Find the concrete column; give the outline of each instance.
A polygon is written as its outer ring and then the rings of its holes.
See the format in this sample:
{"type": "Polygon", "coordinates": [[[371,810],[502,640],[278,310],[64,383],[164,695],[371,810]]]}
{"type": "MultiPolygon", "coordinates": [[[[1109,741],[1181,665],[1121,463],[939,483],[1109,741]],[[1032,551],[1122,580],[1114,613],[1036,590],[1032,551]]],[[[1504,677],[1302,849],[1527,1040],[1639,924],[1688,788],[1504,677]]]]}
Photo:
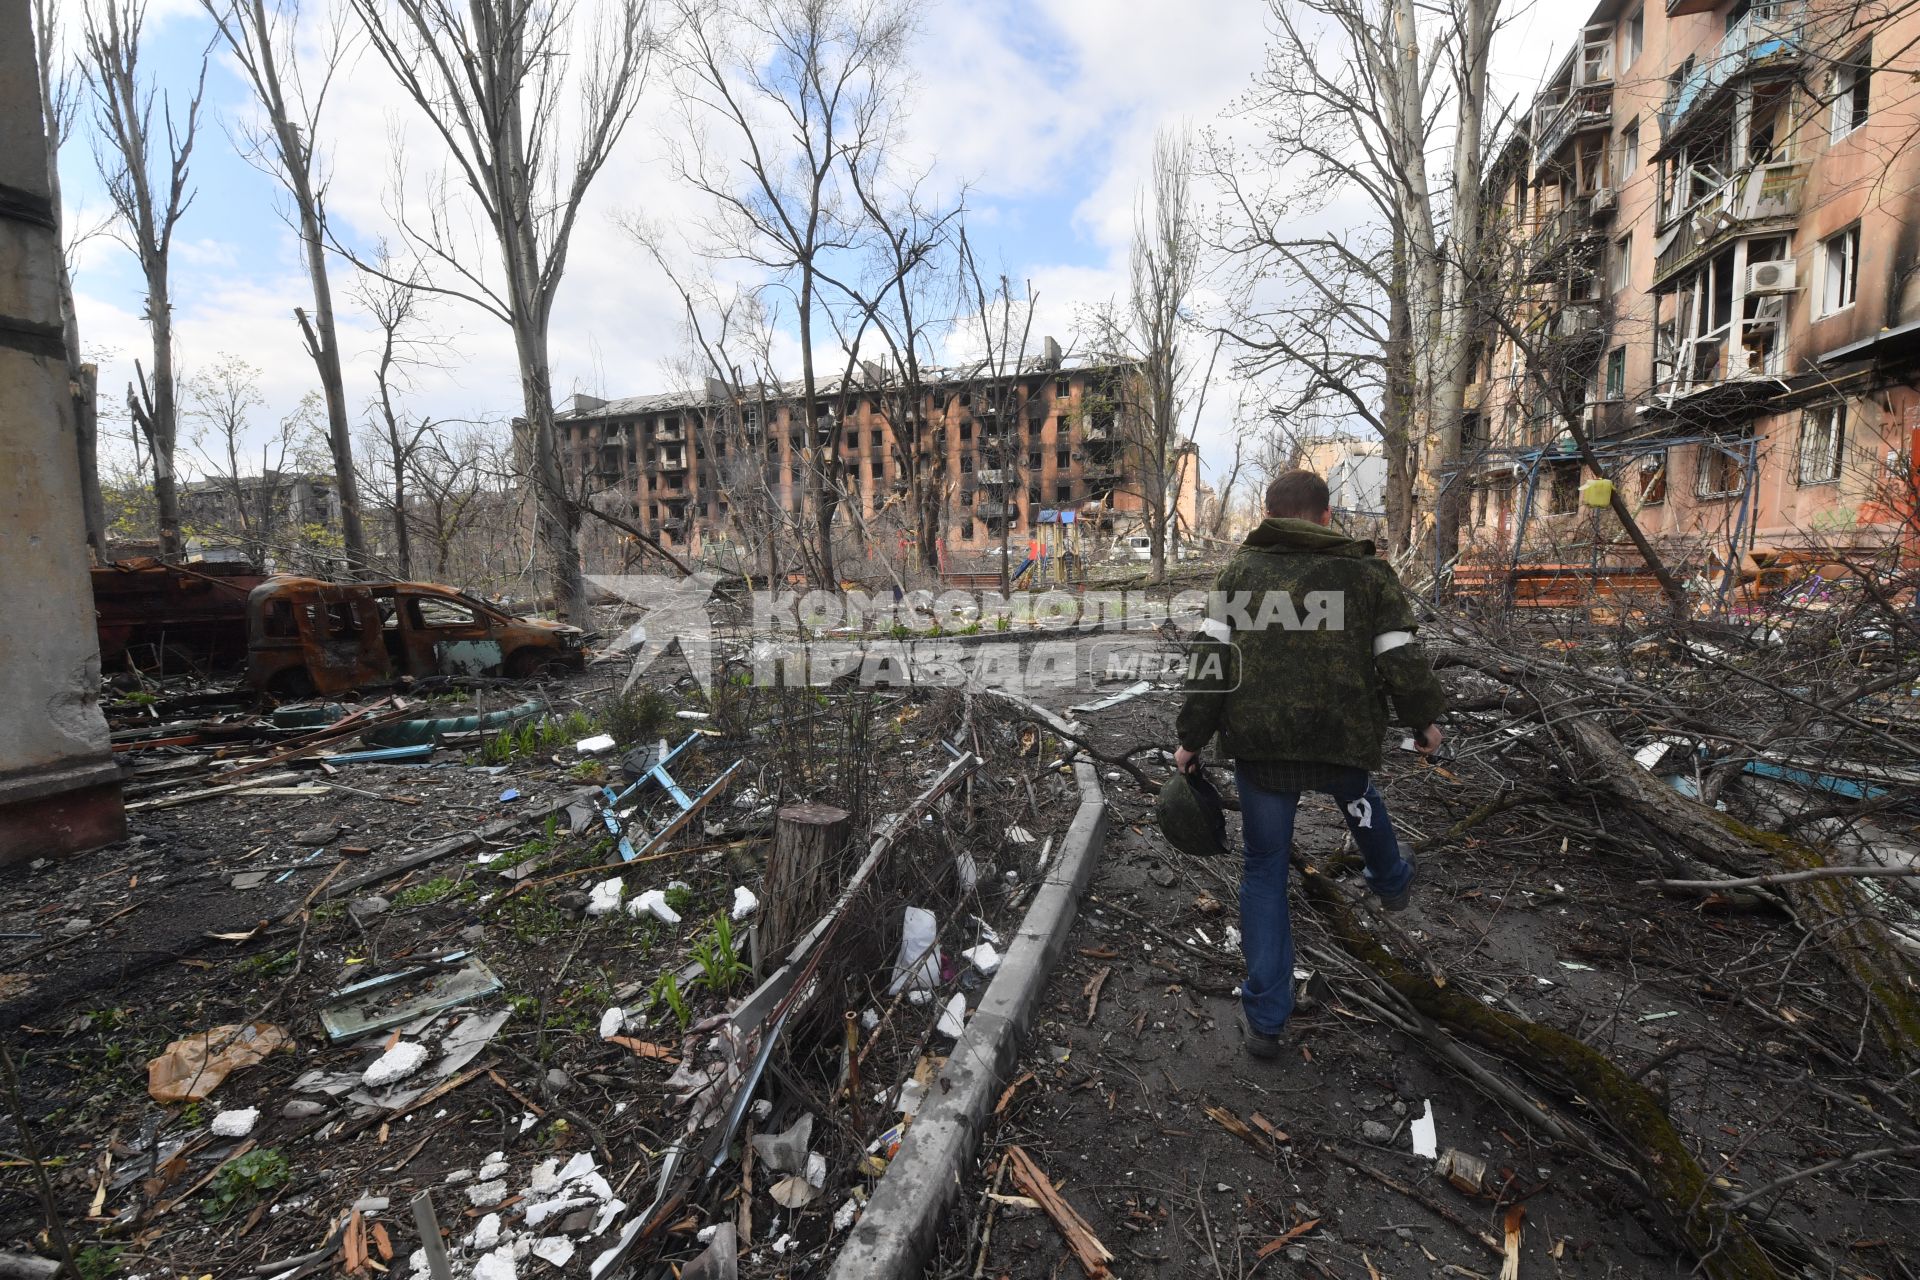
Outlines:
{"type": "Polygon", "coordinates": [[[120,777],[98,701],[100,672],[69,379],[60,308],[57,267],[60,250],[52,216],[28,0],[0,0],[0,863],[97,847],[125,836],[120,777]]]}

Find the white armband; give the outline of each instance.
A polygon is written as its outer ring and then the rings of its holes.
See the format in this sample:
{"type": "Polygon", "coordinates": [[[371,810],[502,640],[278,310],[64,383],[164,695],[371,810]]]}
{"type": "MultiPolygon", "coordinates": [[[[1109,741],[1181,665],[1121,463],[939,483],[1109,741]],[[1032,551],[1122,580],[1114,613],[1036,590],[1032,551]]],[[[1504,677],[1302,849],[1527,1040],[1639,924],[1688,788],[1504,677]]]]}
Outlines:
{"type": "Polygon", "coordinates": [[[1373,643],[1373,653],[1376,658],[1395,649],[1413,643],[1413,633],[1406,631],[1387,631],[1376,636],[1373,643]]]}

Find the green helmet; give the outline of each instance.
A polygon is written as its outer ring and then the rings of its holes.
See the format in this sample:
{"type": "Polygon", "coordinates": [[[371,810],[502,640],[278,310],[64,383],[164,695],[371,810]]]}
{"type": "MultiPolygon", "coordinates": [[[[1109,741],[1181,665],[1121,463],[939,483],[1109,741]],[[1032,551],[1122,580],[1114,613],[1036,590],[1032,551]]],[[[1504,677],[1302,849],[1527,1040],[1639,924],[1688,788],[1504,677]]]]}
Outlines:
{"type": "Polygon", "coordinates": [[[1219,793],[1203,772],[1196,770],[1190,773],[1174,773],[1161,787],[1156,805],[1156,820],[1164,838],[1176,849],[1192,856],[1215,857],[1229,854],[1224,808],[1219,793]]]}

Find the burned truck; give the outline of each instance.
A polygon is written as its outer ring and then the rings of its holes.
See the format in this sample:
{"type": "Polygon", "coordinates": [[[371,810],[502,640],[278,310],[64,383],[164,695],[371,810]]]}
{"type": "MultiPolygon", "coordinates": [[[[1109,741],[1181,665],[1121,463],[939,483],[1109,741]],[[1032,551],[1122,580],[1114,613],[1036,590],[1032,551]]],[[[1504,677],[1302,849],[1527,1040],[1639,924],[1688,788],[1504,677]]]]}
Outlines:
{"type": "Polygon", "coordinates": [[[337,583],[302,577],[273,577],[253,589],[247,599],[247,682],[283,698],[337,693],[402,677],[420,678],[438,675],[501,675],[517,679],[585,666],[585,635],[579,628],[542,619],[512,617],[490,603],[445,585],[407,582],[337,583]]]}

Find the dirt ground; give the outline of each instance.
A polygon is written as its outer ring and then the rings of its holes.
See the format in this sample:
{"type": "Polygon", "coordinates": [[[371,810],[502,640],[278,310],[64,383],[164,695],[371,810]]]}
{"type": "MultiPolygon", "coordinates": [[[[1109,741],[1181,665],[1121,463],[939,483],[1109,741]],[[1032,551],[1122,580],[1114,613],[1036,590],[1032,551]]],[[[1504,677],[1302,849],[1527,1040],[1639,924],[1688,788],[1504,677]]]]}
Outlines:
{"type": "MultiPolygon", "coordinates": [[[[714,1019],[755,982],[757,912],[733,925],[727,959],[714,943],[743,886],[759,893],[775,806],[804,798],[847,805],[857,846],[954,761],[943,740],[965,741],[989,761],[930,819],[912,827],[819,981],[839,985],[832,1021],[796,1020],[742,1139],[814,1112],[829,1173],[812,1206],[793,1214],[772,1199],[765,1170],[752,1194],[763,1247],[748,1273],[805,1274],[830,1257],[850,1192],[866,1193],[861,1149],[899,1117],[869,1103],[861,1130],[829,1108],[842,1033],[837,1006],[888,1012],[862,1063],[869,1090],[905,1079],[932,1042],[940,1002],[985,988],[967,965],[944,967],[938,1001],[896,1001],[886,989],[903,903],[935,909],[950,956],[1016,918],[1035,864],[1072,818],[1071,777],[1041,758],[1034,733],[956,698],[816,690],[706,698],[668,666],[649,674],[658,722],[631,734],[598,767],[571,748],[609,699],[606,669],[543,685],[552,731],[487,765],[480,742],[441,748],[429,765],[344,765],[298,778],[321,795],[221,796],[185,806],[135,808],[125,845],[0,872],[0,1000],[28,1129],[86,1277],[237,1275],[335,1243],[352,1209],[369,1258],[399,1275],[418,1241],[408,1201],[429,1189],[461,1275],[484,1275],[490,1240],[519,1241],[518,1274],[584,1275],[628,1214],[649,1202],[663,1151],[686,1123],[685,1094],[706,1083],[714,1019]],[[702,730],[711,734],[673,773],[695,795],[737,758],[743,769],[691,829],[663,850],[623,865],[597,814],[565,810],[630,747],[702,730]],[[481,958],[501,989],[435,1018],[333,1044],[317,1015],[336,987],[462,951],[481,958]],[[284,1030],[291,1046],[231,1076],[203,1101],[162,1102],[149,1095],[147,1064],[172,1042],[210,1028],[257,1023],[284,1030]],[[426,1046],[427,1066],[392,1092],[363,1086],[360,1074],[398,1040],[426,1046]],[[624,876],[627,902],[660,888],[681,924],[623,910],[592,915],[589,890],[624,876]],[[478,1054],[458,1062],[451,1046],[469,1018],[488,1034],[478,1054]],[[244,1138],[218,1133],[218,1114],[255,1108],[259,1118],[244,1138]],[[404,859],[476,832],[474,845],[404,870],[404,859]],[[977,887],[963,896],[953,883],[958,851],[973,858],[977,887]],[[625,1015],[605,1039],[610,1008],[625,1015]]],[[[21,1251],[54,1252],[18,1123],[1,1120],[0,1240],[21,1251]]],[[[737,1213],[736,1181],[689,1199],[655,1252],[683,1262],[701,1249],[697,1229],[737,1213]]],[[[462,714],[520,703],[529,689],[504,685],[421,713],[462,714]]],[[[655,788],[642,797],[636,822],[644,831],[673,812],[655,788]]],[[[337,1247],[284,1275],[339,1272],[347,1259],[337,1247]]],[[[171,785],[149,801],[191,792],[171,785]]]]}
{"type": "MultiPolygon", "coordinates": [[[[1080,1274],[1057,1229],[1041,1211],[994,1197],[1018,1194],[1000,1170],[1006,1147],[1022,1146],[1112,1254],[1115,1276],[1390,1276],[1499,1275],[1507,1209],[1523,1206],[1519,1276],[1686,1276],[1693,1264],[1647,1216],[1645,1195],[1606,1160],[1552,1139],[1465,1082],[1422,1044],[1388,1024],[1295,885],[1292,907],[1303,999],[1278,1062],[1252,1060],[1241,1047],[1235,986],[1241,974],[1225,930],[1236,922],[1237,865],[1173,854],[1153,829],[1151,803],[1123,774],[1108,773],[1114,831],[1037,1019],[1035,1033],[929,1276],[1045,1277],[1080,1274]],[[1430,1104],[1440,1150],[1457,1149],[1486,1162],[1484,1191],[1463,1193],[1411,1150],[1409,1125],[1430,1104]]],[[[1744,1188],[1886,1138],[1848,1079],[1817,1058],[1809,1039],[1854,1034],[1821,999],[1825,976],[1793,967],[1794,937],[1766,917],[1714,917],[1634,885],[1635,874],[1578,837],[1582,816],[1515,812],[1497,817],[1462,843],[1424,854],[1413,908],[1395,917],[1369,912],[1400,953],[1419,956],[1479,998],[1573,1033],[1654,1082],[1691,1146],[1721,1184],[1744,1188]]],[[[1823,1243],[1842,1267],[1808,1274],[1913,1276],[1920,1247],[1913,1187],[1883,1177],[1796,1181],[1773,1206],[1774,1214],[1823,1243]]],[[[1500,765],[1469,737],[1453,764],[1436,767],[1392,751],[1383,788],[1406,841],[1439,834],[1497,786],[1500,765]]],[[[1170,743],[1174,698],[1158,695],[1085,717],[1097,745],[1117,756],[1143,743],[1170,743]]],[[[1295,854],[1326,867],[1348,840],[1331,800],[1304,801],[1295,854]]],[[[1565,1103],[1548,1082],[1509,1073],[1535,1099],[1565,1103]]],[[[1554,1110],[1585,1125],[1593,1118],[1577,1101],[1554,1110]]]]}

